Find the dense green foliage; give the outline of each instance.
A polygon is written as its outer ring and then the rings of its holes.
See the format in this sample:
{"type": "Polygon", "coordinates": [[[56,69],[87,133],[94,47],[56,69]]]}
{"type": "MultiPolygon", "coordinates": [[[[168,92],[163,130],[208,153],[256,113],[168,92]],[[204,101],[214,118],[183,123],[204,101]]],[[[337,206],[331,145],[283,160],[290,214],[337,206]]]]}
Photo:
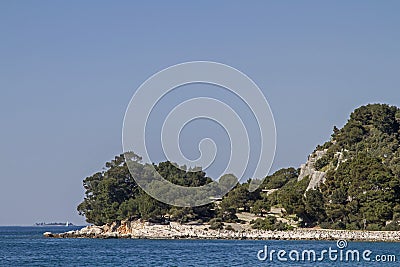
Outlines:
{"type": "Polygon", "coordinates": [[[338,158],[333,155],[341,153],[344,157],[337,168],[328,168],[327,173],[327,181],[320,187],[325,201],[326,221],[324,225],[329,225],[334,228],[345,229],[387,229],[386,224],[393,221],[389,228],[396,228],[397,222],[399,216],[398,211],[400,203],[400,151],[399,142],[400,110],[396,107],[385,105],[376,104],[360,107],[352,113],[348,122],[342,129],[334,131],[326,156],[333,167],[338,163],[338,158]]]}
{"type": "MultiPolygon", "coordinates": [[[[252,222],[252,228],[272,230],[290,228],[274,216],[269,215],[271,207],[282,209],[284,218],[297,220],[299,226],[308,227],[318,225],[325,228],[346,229],[400,230],[400,110],[396,107],[378,104],[359,107],[352,113],[349,120],[341,130],[334,126],[332,139],[315,150],[324,151],[324,155],[315,162],[314,169],[326,172],[326,180],[318,189],[305,191],[311,179],[307,176],[298,182],[299,170],[294,168],[282,169],[265,178],[260,188],[252,193],[248,191],[250,181],[235,186],[221,201],[195,208],[179,208],[160,203],[145,193],[136,183],[129,171],[123,155],[118,156],[107,164],[104,170],[86,178],[83,183],[86,190],[84,201],[78,206],[78,211],[86,217],[87,221],[98,225],[118,220],[140,218],[162,222],[167,220],[183,222],[196,221],[210,221],[212,225],[211,229],[223,229],[223,222],[239,222],[237,214],[241,212],[250,212],[262,217],[252,222]]],[[[154,165],[140,163],[141,157],[129,152],[130,164],[134,164],[135,175],[139,177],[148,177],[154,174],[154,168],[170,182],[183,186],[202,186],[212,181],[202,170],[183,171],[169,162],[164,162],[154,165]]],[[[236,178],[231,175],[225,175],[219,179],[219,187],[228,187],[236,178]]]]}
{"type": "Polygon", "coordinates": [[[318,189],[305,191],[311,177],[306,177],[300,181],[294,179],[298,174],[293,171],[293,175],[285,179],[273,177],[283,173],[292,173],[284,169],[279,171],[271,177],[262,182],[265,189],[280,188],[266,197],[261,193],[262,201],[257,201],[254,210],[260,212],[258,206],[269,207],[274,206],[284,208],[286,215],[295,215],[299,220],[299,226],[308,227],[318,225],[325,228],[344,229],[400,230],[400,110],[396,107],[378,104],[374,104],[361,107],[355,110],[346,124],[342,129],[334,128],[331,140],[316,149],[326,153],[315,162],[314,169],[326,172],[326,181],[318,189]]]}
{"type": "Polygon", "coordinates": [[[265,178],[261,186],[264,189],[275,189],[280,188],[290,181],[297,178],[299,174],[297,169],[293,168],[289,168],[285,169],[285,168],[277,171],[272,175],[265,178]]]}
{"type": "MultiPolygon", "coordinates": [[[[106,169],[91,176],[86,178],[83,182],[84,188],[86,189],[84,201],[77,207],[80,214],[85,216],[88,222],[99,225],[119,220],[138,218],[162,222],[167,219],[175,221],[186,222],[192,220],[208,220],[214,216],[213,204],[192,208],[181,208],[169,206],[154,199],[144,192],[136,183],[129,171],[123,155],[118,155],[114,160],[106,163],[106,169]]],[[[192,172],[181,170],[169,162],[162,162],[154,168],[168,180],[176,184],[184,186],[200,186],[212,181],[210,178],[206,177],[204,172],[200,171],[192,172]]],[[[152,166],[140,163],[141,158],[131,152],[133,162],[137,165],[135,171],[135,175],[147,175],[153,171],[152,166]]]]}
{"type": "Polygon", "coordinates": [[[369,229],[373,230],[400,229],[399,223],[400,213],[400,152],[399,141],[400,109],[387,105],[375,104],[360,107],[353,112],[345,126],[341,129],[335,127],[330,141],[316,148],[321,151],[325,150],[326,154],[315,162],[315,169],[326,172],[326,182],[317,190],[312,190],[301,193],[302,189],[305,189],[303,181],[289,183],[276,193],[279,197],[271,196],[270,201],[285,208],[288,214],[296,214],[301,220],[302,226],[310,226],[319,225],[323,227],[338,229],[369,229]]]}
{"type": "MultiPolygon", "coordinates": [[[[107,162],[103,171],[94,174],[83,181],[85,191],[85,199],[78,207],[78,212],[86,217],[87,222],[99,225],[121,220],[141,218],[147,220],[159,222],[170,221],[177,221],[183,223],[191,221],[208,221],[212,224],[211,229],[221,229],[224,222],[239,222],[236,213],[241,212],[251,212],[263,216],[268,212],[271,206],[259,189],[250,193],[248,189],[250,181],[237,185],[218,203],[192,208],[183,208],[171,206],[160,202],[152,198],[138,186],[129,171],[123,154],[111,161],[107,162]]],[[[149,176],[154,169],[172,183],[184,186],[200,186],[213,181],[201,171],[185,171],[168,162],[162,162],[157,165],[140,164],[141,158],[130,152],[131,164],[135,164],[135,175],[149,176]]],[[[283,186],[290,181],[294,181],[297,176],[297,170],[290,168],[281,170],[266,178],[264,182],[268,187],[283,186]]],[[[219,183],[222,187],[230,185],[235,177],[231,175],[224,175],[219,179],[219,183]]]]}
{"type": "Polygon", "coordinates": [[[250,222],[252,226],[253,229],[269,230],[273,231],[274,230],[282,231],[291,229],[293,227],[291,227],[287,224],[277,220],[277,218],[273,216],[270,215],[265,218],[266,219],[257,218],[257,219],[250,222]]]}
{"type": "Polygon", "coordinates": [[[214,218],[209,221],[210,225],[210,229],[215,230],[223,229],[224,223],[223,223],[221,218],[214,218]]]}

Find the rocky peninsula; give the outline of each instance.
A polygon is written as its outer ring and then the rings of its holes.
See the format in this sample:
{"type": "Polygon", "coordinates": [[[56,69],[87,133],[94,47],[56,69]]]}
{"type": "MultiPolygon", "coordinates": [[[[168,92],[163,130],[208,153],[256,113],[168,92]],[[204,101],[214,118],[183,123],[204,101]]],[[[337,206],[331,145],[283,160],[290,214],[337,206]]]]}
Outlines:
{"type": "Polygon", "coordinates": [[[101,239],[116,238],[149,239],[230,239],[271,240],[337,240],[342,239],[350,241],[396,242],[400,242],[400,231],[359,231],[337,230],[313,229],[298,228],[288,231],[271,231],[250,229],[248,225],[238,224],[230,224],[232,230],[216,230],[210,229],[208,224],[180,224],[176,222],[171,222],[165,225],[155,224],[140,220],[128,221],[116,222],[102,226],[87,226],[79,230],[64,232],[66,233],[55,233],[47,232],[43,235],[50,238],[103,238],[101,239]]]}

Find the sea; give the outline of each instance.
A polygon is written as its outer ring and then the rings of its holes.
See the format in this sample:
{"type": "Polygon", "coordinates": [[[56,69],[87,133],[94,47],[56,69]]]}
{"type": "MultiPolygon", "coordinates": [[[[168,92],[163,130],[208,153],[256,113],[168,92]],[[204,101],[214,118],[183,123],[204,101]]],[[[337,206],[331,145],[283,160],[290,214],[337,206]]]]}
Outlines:
{"type": "Polygon", "coordinates": [[[43,233],[48,231],[55,233],[78,229],[82,228],[77,226],[67,227],[63,226],[17,227],[0,226],[0,266],[146,266],[271,266],[400,266],[400,243],[368,242],[353,242],[344,240],[336,241],[287,241],[265,240],[162,240],[138,239],[56,239],[43,237],[43,233]]]}

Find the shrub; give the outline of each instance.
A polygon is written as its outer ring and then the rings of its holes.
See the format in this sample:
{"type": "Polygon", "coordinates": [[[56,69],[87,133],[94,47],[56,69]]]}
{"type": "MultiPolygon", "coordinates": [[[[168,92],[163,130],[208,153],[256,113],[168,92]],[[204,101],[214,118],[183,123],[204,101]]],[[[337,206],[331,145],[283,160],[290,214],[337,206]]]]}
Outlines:
{"type": "Polygon", "coordinates": [[[320,170],[329,164],[329,160],[331,160],[326,156],[324,156],[322,157],[316,161],[314,166],[316,170],[320,170]]]}
{"type": "Polygon", "coordinates": [[[366,229],[372,231],[376,231],[381,230],[381,228],[379,224],[369,224],[366,229]]]}
{"type": "Polygon", "coordinates": [[[251,224],[253,229],[270,230],[288,230],[292,228],[292,227],[285,223],[279,221],[273,216],[268,216],[264,219],[258,218],[255,220],[253,220],[249,223],[251,224]]]}
{"type": "Polygon", "coordinates": [[[331,229],[340,230],[344,230],[346,226],[343,222],[339,221],[340,222],[336,222],[331,225],[331,229]]]}
{"type": "Polygon", "coordinates": [[[356,222],[351,222],[353,223],[346,224],[346,230],[360,230],[360,225],[356,222]]]}
{"type": "Polygon", "coordinates": [[[214,218],[209,221],[210,225],[210,227],[209,228],[213,230],[223,229],[224,224],[223,223],[221,218],[214,218]]]}
{"type": "Polygon", "coordinates": [[[230,225],[227,225],[225,228],[225,230],[234,231],[236,230],[230,225]]]}
{"type": "Polygon", "coordinates": [[[331,224],[328,222],[322,222],[318,225],[323,229],[331,229],[331,224]]]}
{"type": "Polygon", "coordinates": [[[400,231],[400,224],[396,221],[392,221],[392,222],[386,225],[383,229],[383,230],[390,231],[400,231]]]}

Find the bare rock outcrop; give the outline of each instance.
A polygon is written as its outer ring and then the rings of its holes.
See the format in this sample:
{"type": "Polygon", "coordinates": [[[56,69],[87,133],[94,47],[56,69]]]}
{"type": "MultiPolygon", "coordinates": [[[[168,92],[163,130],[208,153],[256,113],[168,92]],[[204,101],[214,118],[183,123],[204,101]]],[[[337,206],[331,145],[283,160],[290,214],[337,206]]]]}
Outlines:
{"type": "Polygon", "coordinates": [[[308,186],[307,187],[306,191],[317,188],[320,184],[325,182],[326,177],[326,173],[321,171],[317,171],[315,168],[315,162],[319,159],[323,157],[327,152],[327,148],[323,150],[318,150],[313,153],[309,155],[308,159],[306,163],[301,165],[300,168],[300,173],[298,179],[298,181],[300,181],[304,179],[304,178],[308,176],[310,177],[310,181],[308,186]]]}

